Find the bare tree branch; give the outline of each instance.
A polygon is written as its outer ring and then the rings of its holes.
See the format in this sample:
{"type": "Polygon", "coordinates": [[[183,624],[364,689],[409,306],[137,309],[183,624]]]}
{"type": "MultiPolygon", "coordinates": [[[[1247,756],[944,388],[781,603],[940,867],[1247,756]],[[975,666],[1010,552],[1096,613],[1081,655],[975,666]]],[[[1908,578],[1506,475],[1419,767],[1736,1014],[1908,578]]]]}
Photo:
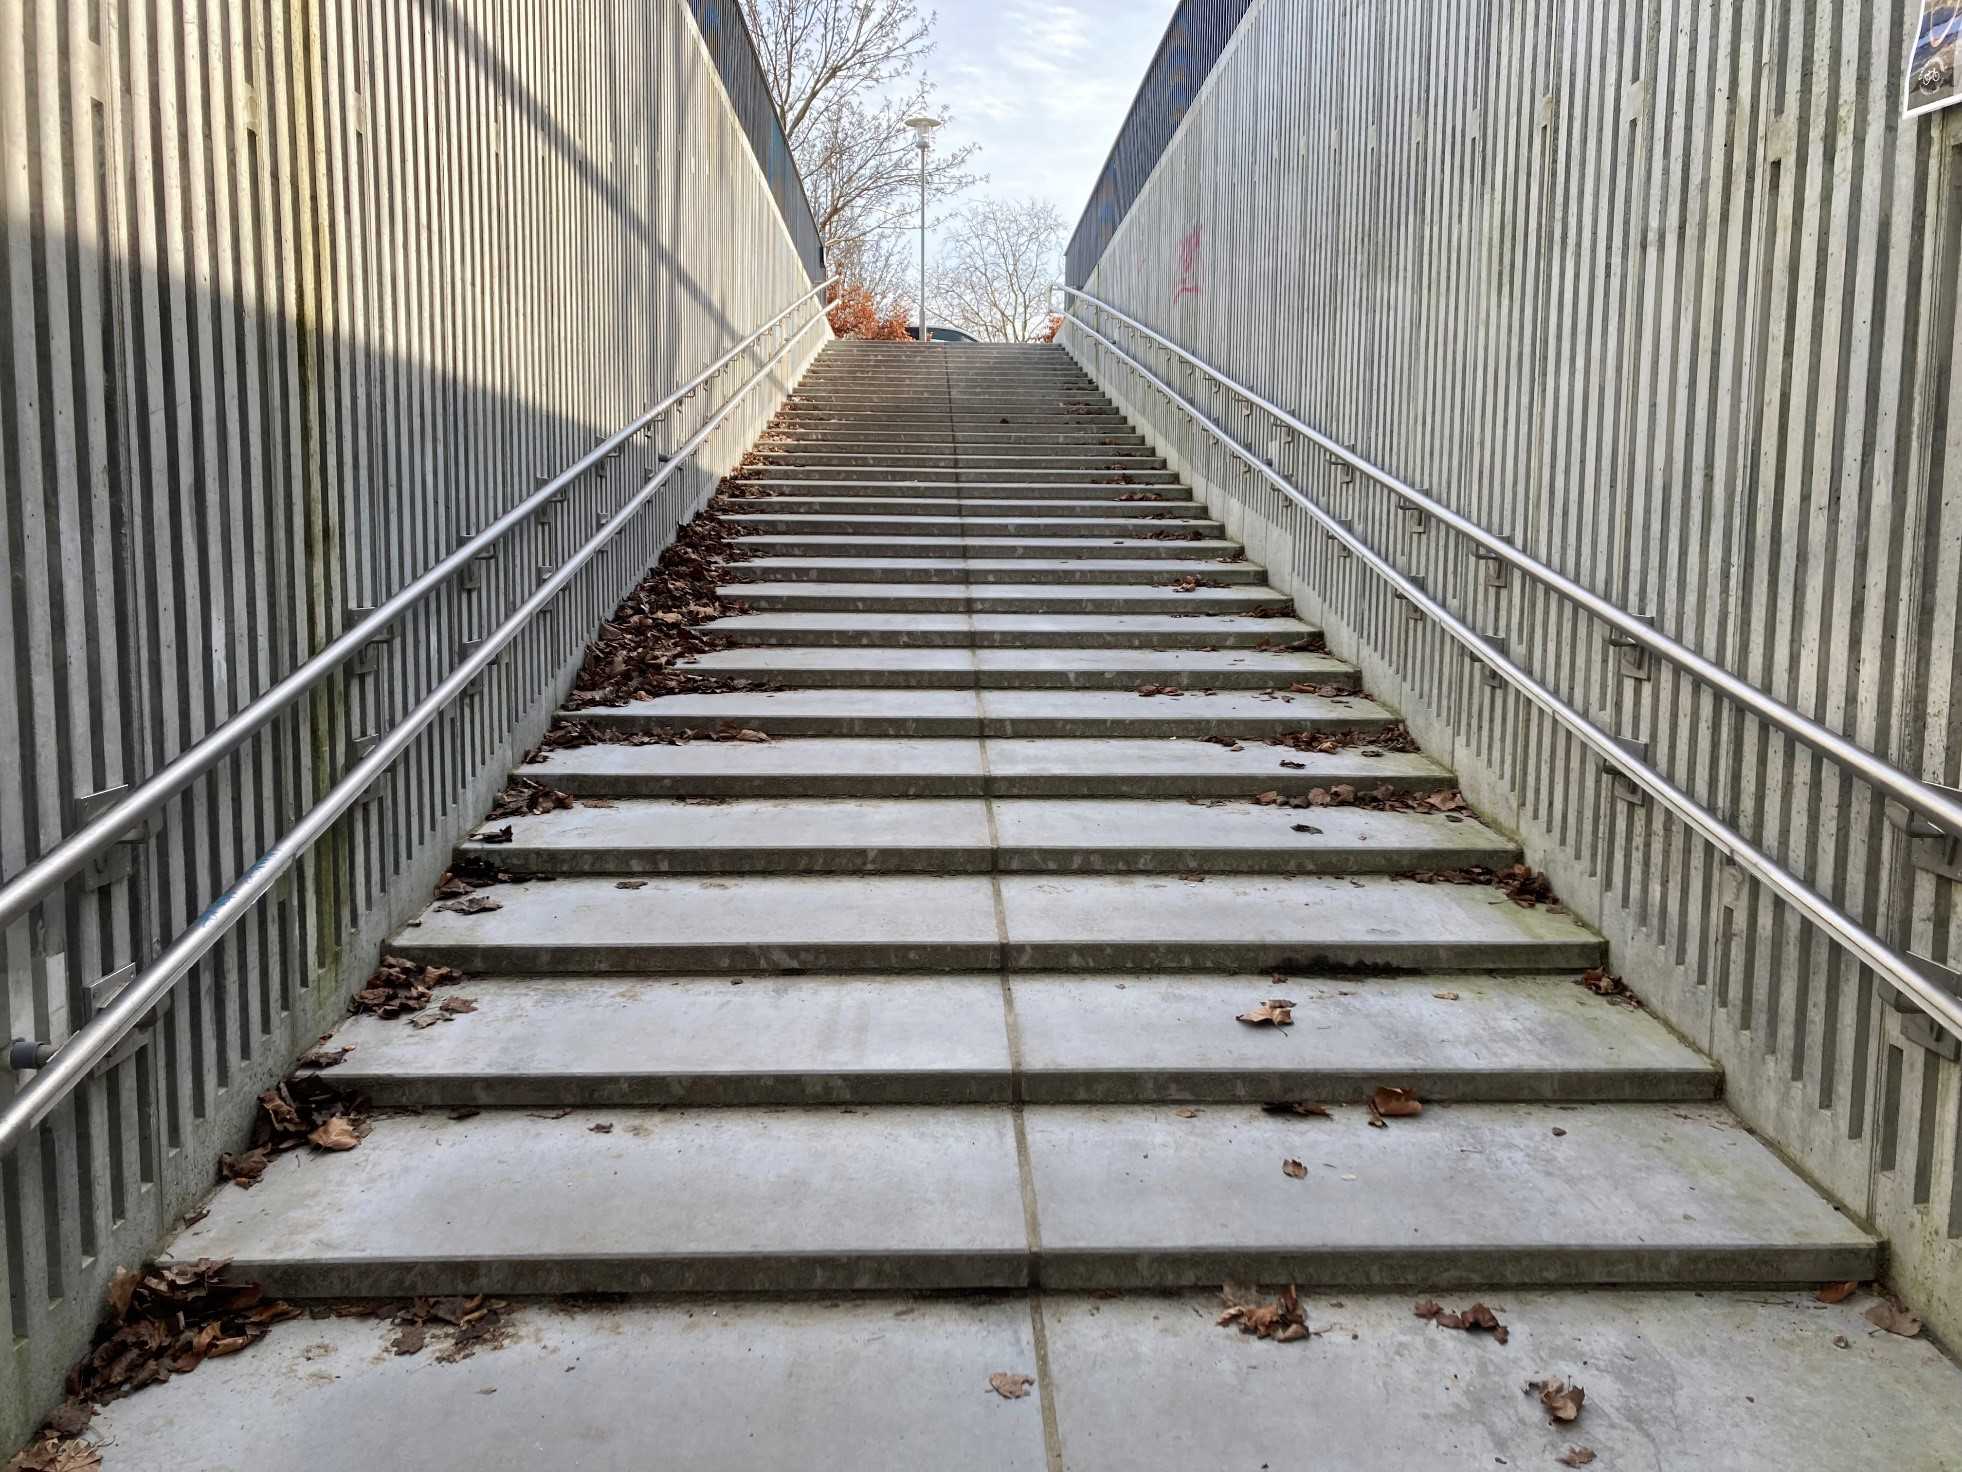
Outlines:
{"type": "Polygon", "coordinates": [[[940,316],[977,337],[995,341],[1024,342],[1042,339],[1050,323],[1049,289],[1059,276],[1065,224],[1054,205],[1044,199],[977,200],[957,215],[943,245],[935,292],[940,316]]]}

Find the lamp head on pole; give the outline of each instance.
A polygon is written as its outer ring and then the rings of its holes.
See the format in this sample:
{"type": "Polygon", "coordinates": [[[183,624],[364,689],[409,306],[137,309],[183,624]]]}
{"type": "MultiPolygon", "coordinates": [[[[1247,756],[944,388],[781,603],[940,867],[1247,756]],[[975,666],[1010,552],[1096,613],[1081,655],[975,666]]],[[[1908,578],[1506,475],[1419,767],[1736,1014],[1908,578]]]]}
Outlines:
{"type": "Polygon", "coordinates": [[[923,115],[907,119],[904,125],[913,131],[918,147],[924,152],[928,148],[932,133],[942,125],[942,120],[923,115]]]}

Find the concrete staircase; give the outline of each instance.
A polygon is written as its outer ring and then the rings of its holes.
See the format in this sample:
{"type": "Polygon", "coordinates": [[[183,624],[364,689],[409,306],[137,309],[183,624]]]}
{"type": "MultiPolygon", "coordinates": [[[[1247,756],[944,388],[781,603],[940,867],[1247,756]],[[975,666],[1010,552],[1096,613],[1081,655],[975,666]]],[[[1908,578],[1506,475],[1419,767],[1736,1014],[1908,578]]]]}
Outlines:
{"type": "MultiPolygon", "coordinates": [[[[762,693],[683,694],[580,715],[614,733],[736,725],[773,740],[599,745],[554,753],[522,774],[597,804],[514,821],[512,842],[464,849],[541,881],[497,886],[492,913],[425,912],[390,949],[469,972],[477,1012],[426,1030],[361,1017],[335,1038],[356,1050],[331,1078],[391,1107],[355,1152],[277,1164],[255,1190],[222,1189],[173,1252],[225,1257],[281,1295],[680,1293],[783,1298],[688,1300],[795,1355],[831,1354],[934,1408],[940,1435],[960,1445],[992,1370],[1035,1374],[1044,1413],[935,1459],[827,1445],[837,1466],[1141,1465],[1107,1385],[1078,1395],[1052,1353],[1095,1353],[1097,1313],[1153,1342],[1167,1318],[1225,1366],[1249,1357],[1200,1300],[1074,1298],[1076,1291],[1216,1289],[1223,1279],[1397,1293],[1309,1311],[1456,1341],[1409,1317],[1409,1296],[1476,1288],[1564,1316],[1563,1352],[1631,1355],[1621,1313],[1587,1285],[1754,1286],[1757,1298],[1647,1294],[1649,1320],[1710,1358],[1764,1290],[1874,1275],[1876,1246],[1725,1111],[1719,1071],[1647,1015],[1577,985],[1604,943],[1558,905],[1520,906],[1495,886],[1410,877],[1519,861],[1513,841],[1450,804],[1291,807],[1282,800],[1343,783],[1418,799],[1456,785],[1433,759],[1369,744],[1396,717],[1369,698],[1138,434],[1058,349],[829,347],[781,415],[726,515],[754,558],[731,569],[749,611],[711,626],[724,645],[693,668],[768,684],[762,693]],[[826,1339],[801,1295],[986,1289],[1018,1296],[924,1304],[949,1337],[931,1350],[907,1338],[890,1299],[847,1299],[826,1339]],[[1380,1084],[1415,1090],[1424,1113],[1371,1128],[1365,1102],[1380,1084]],[[867,1313],[904,1354],[875,1366],[859,1358],[867,1313]],[[1292,1028],[1235,1020],[1272,996],[1296,1002],[1292,1028]],[[1266,743],[1301,731],[1353,733],[1327,753],[1266,743]],[[1262,1109],[1296,1101],[1333,1105],[1327,1119],[1262,1109]]],[[[1394,1432],[1329,1465],[1434,1465],[1394,1432]]],[[[654,1300],[606,1331],[667,1344],[679,1312],[654,1300]]],[[[1458,1374],[1407,1352],[1400,1363],[1430,1386],[1458,1374]]],[[[1545,1436],[1511,1384],[1503,1414],[1545,1436]]],[[[1500,1378],[1580,1367],[1514,1359],[1500,1378]]]]}

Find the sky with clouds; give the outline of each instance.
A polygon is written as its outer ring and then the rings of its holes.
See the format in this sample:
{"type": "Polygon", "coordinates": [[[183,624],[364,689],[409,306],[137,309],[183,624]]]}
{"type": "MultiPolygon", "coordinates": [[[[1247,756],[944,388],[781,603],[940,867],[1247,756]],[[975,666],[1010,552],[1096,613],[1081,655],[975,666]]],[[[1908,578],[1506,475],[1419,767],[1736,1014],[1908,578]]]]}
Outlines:
{"type": "Polygon", "coordinates": [[[982,191],[1001,196],[1049,198],[1072,230],[1175,8],[1174,0],[937,0],[936,47],[925,72],[953,120],[943,136],[949,144],[980,143],[979,171],[990,176],[982,191]]]}

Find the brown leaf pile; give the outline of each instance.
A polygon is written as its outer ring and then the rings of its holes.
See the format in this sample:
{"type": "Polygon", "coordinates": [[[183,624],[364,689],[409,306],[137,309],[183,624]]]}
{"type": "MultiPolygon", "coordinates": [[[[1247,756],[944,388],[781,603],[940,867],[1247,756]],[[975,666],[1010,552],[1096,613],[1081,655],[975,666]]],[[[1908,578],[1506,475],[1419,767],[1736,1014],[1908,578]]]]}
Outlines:
{"type": "Polygon", "coordinates": [[[369,1130],[365,1099],[339,1089],[316,1075],[295,1076],[260,1095],[249,1149],[237,1155],[222,1154],[219,1161],[220,1176],[247,1190],[256,1184],[275,1157],[307,1145],[331,1153],[354,1149],[369,1130]]]}
{"type": "Polygon", "coordinates": [[[1255,1290],[1228,1283],[1222,1287],[1222,1301],[1226,1306],[1216,1322],[1221,1326],[1237,1325],[1243,1334],[1284,1343],[1308,1339],[1311,1335],[1295,1288],[1292,1284],[1272,1302],[1262,1302],[1255,1290]]]}
{"type": "MultiPolygon", "coordinates": [[[[1402,722],[1381,727],[1307,730],[1284,733],[1268,738],[1267,744],[1315,754],[1330,754],[1359,748],[1384,753],[1416,753],[1421,749],[1402,722]]],[[[1368,698],[1363,692],[1333,686],[1295,687],[1296,690],[1345,698],[1368,698]]]]}
{"type": "Polygon", "coordinates": [[[1417,1303],[1412,1310],[1415,1316],[1429,1321],[1439,1327],[1470,1332],[1475,1331],[1490,1333],[1498,1344],[1504,1345],[1508,1342],[1509,1332],[1490,1307],[1480,1301],[1458,1311],[1446,1311],[1436,1301],[1425,1300],[1417,1303]]]}
{"type": "Polygon", "coordinates": [[[1543,1407],[1547,1409],[1551,1421],[1557,1425],[1574,1422],[1581,1413],[1585,1399],[1585,1389],[1560,1378],[1527,1381],[1525,1388],[1526,1395],[1537,1395],[1543,1407]]]}
{"type": "Polygon", "coordinates": [[[1591,1465],[1596,1459],[1596,1454],[1591,1448],[1583,1446],[1571,1446],[1567,1452],[1555,1459],[1559,1464],[1572,1468],[1576,1468],[1591,1465]]]}
{"type": "Polygon", "coordinates": [[[494,821],[520,816],[540,815],[558,810],[569,810],[578,805],[573,797],[546,784],[514,776],[500,793],[485,820],[494,821]]]}
{"type": "Polygon", "coordinates": [[[1210,589],[1222,589],[1229,585],[1219,580],[1201,577],[1195,574],[1185,574],[1167,585],[1173,592],[1186,593],[1197,591],[1203,588],[1210,589]]]}
{"type": "Polygon", "coordinates": [[[1432,884],[1484,885],[1497,887],[1522,908],[1535,908],[1541,904],[1558,905],[1559,901],[1545,875],[1523,864],[1515,864],[1497,872],[1482,865],[1443,870],[1409,871],[1398,877],[1421,883],[1432,884]]]}
{"type": "Polygon", "coordinates": [[[259,1285],[232,1281],[225,1276],[229,1262],[201,1259],[196,1262],[148,1266],[140,1272],[119,1269],[107,1290],[107,1313],[88,1354],[68,1372],[67,1393],[75,1403],[100,1404],[196,1369],[205,1359],[233,1354],[262,1338],[272,1325],[298,1316],[299,1310],[284,1302],[266,1299],[259,1285]]]}
{"type": "Polygon", "coordinates": [[[1453,813],[1466,806],[1462,794],[1456,791],[1408,792],[1383,784],[1371,789],[1362,789],[1347,783],[1313,788],[1305,794],[1288,795],[1275,790],[1260,792],[1251,800],[1257,805],[1296,808],[1353,807],[1379,811],[1453,813]]]}
{"type": "Polygon", "coordinates": [[[1623,982],[1618,976],[1611,975],[1603,968],[1594,968],[1585,972],[1576,983],[1614,1004],[1640,1010],[1643,1005],[1640,1000],[1623,982]]]}
{"type": "Polygon", "coordinates": [[[509,1341],[513,1311],[509,1302],[474,1295],[415,1299],[394,1308],[390,1316],[398,1329],[388,1346],[396,1356],[414,1356],[433,1343],[441,1345],[434,1357],[439,1363],[454,1363],[470,1357],[479,1349],[499,1349],[509,1341]]]}
{"type": "Polygon", "coordinates": [[[1332,1113],[1327,1106],[1318,1103],[1298,1102],[1270,1102],[1262,1105],[1263,1112],[1272,1115],[1294,1117],[1323,1118],[1333,1118],[1332,1113]]]}
{"type": "Polygon", "coordinates": [[[1113,498],[1119,502],[1157,502],[1165,499],[1160,493],[1151,491],[1128,491],[1113,498]]]}
{"type": "Polygon", "coordinates": [[[430,1006],[435,988],[460,984],[467,979],[462,972],[448,967],[420,964],[395,956],[384,956],[378,969],[351,1000],[350,1011],[388,1019],[411,1016],[430,1006]]]}
{"type": "Polygon", "coordinates": [[[1293,641],[1285,642],[1269,640],[1262,642],[1255,647],[1262,652],[1328,653],[1328,648],[1325,636],[1319,633],[1311,633],[1293,641]]]}
{"type": "MultiPolygon", "coordinates": [[[[746,605],[719,595],[728,564],[745,558],[727,527],[716,515],[700,515],[681,529],[650,572],[628,594],[589,646],[566,705],[570,709],[617,705],[686,690],[759,688],[753,683],[705,679],[677,669],[677,663],[719,646],[717,641],[692,627],[717,618],[748,611],[746,605]]],[[[722,485],[725,493],[735,486],[731,479],[722,485]]]]}
{"type": "Polygon", "coordinates": [[[102,1466],[100,1449],[83,1439],[64,1437],[59,1432],[44,1430],[34,1442],[20,1451],[6,1464],[5,1472],[94,1472],[102,1466]]]}

